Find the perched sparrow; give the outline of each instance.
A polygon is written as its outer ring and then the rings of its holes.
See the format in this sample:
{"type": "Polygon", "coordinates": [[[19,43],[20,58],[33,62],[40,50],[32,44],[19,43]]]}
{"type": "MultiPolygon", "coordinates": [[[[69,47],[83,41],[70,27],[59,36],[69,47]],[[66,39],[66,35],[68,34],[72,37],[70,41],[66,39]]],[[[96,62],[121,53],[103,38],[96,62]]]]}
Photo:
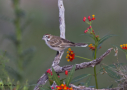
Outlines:
{"type": "Polygon", "coordinates": [[[46,41],[44,42],[52,49],[60,52],[61,51],[62,51],[67,48],[70,47],[85,47],[89,44],[81,43],[74,43],[65,39],[62,38],[58,36],[54,36],[50,34],[45,34],[42,39],[46,41]]]}

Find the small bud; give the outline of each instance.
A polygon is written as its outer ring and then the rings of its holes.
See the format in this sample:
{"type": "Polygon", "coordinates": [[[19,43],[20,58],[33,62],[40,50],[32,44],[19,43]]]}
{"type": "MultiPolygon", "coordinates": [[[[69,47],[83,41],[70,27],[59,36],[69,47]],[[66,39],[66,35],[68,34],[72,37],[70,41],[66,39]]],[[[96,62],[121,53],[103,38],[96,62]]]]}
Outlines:
{"type": "Polygon", "coordinates": [[[90,16],[88,16],[88,19],[90,19],[90,16]]]}
{"type": "Polygon", "coordinates": [[[65,74],[66,75],[68,75],[68,71],[66,69],[65,74]]]}
{"type": "Polygon", "coordinates": [[[92,15],[92,20],[95,20],[95,17],[94,19],[95,15],[92,15]]]}
{"type": "Polygon", "coordinates": [[[47,73],[51,73],[51,70],[49,69],[48,68],[47,73]]]}
{"type": "Polygon", "coordinates": [[[124,45],[120,45],[121,49],[123,46],[124,45]]]}
{"type": "Polygon", "coordinates": [[[91,21],[91,19],[88,20],[91,21]]]}
{"type": "Polygon", "coordinates": [[[52,73],[51,71],[51,75],[54,75],[52,73]]]}
{"type": "Polygon", "coordinates": [[[87,33],[88,31],[89,30],[85,30],[84,33],[87,33]]]}
{"type": "Polygon", "coordinates": [[[89,29],[93,27],[91,26],[89,26],[89,29]]]}
{"type": "Polygon", "coordinates": [[[98,36],[97,34],[96,38],[100,37],[98,36]]]}
{"type": "Polygon", "coordinates": [[[85,16],[83,19],[84,23],[86,19],[86,18],[85,16]]]}
{"type": "Polygon", "coordinates": [[[95,18],[92,18],[92,20],[95,20],[95,18]]]}

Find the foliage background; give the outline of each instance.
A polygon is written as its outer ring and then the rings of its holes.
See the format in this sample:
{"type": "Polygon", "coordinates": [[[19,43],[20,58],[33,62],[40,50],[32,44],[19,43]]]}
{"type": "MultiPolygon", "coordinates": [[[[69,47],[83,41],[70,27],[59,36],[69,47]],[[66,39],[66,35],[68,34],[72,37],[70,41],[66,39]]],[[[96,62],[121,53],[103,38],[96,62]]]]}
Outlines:
{"type": "MultiPolygon", "coordinates": [[[[123,0],[96,0],[98,1],[92,0],[79,0],[81,1],[74,0],[72,1],[64,0],[65,12],[66,35],[66,39],[67,39],[74,42],[92,42],[92,41],[88,36],[82,35],[84,34],[84,30],[88,27],[88,25],[82,21],[82,20],[84,16],[88,16],[94,14],[96,19],[92,25],[95,32],[99,34],[101,38],[104,34],[115,34],[119,36],[111,38],[110,39],[103,43],[102,48],[98,51],[97,56],[98,57],[104,53],[108,48],[112,47],[112,45],[117,45],[119,46],[121,44],[126,43],[127,34],[126,36],[127,30],[126,20],[127,18],[127,4],[126,6],[127,1],[123,0]]],[[[32,21],[30,25],[26,28],[24,33],[23,34],[23,49],[33,46],[37,49],[34,56],[31,61],[29,61],[28,67],[24,70],[25,75],[25,79],[27,79],[30,85],[31,84],[36,84],[37,81],[40,77],[45,71],[47,69],[51,66],[53,59],[56,54],[56,51],[50,49],[41,38],[42,38],[43,35],[48,33],[59,36],[59,30],[58,11],[57,0],[21,0],[20,2],[20,6],[25,12],[27,17],[22,20],[28,19],[31,15],[32,17],[32,21]]],[[[0,20],[0,50],[7,51],[12,57],[16,57],[16,53],[15,48],[13,44],[9,39],[5,38],[4,37],[4,36],[13,34],[15,32],[13,23],[9,21],[2,18],[0,20]]],[[[11,0],[0,0],[0,15],[3,17],[14,18],[14,12],[11,0]]],[[[116,87],[115,81],[107,75],[100,75],[99,73],[98,77],[99,87],[101,88],[109,86],[113,83],[116,87]],[[104,82],[106,83],[101,83],[104,82]]],[[[87,46],[87,48],[77,48],[73,47],[72,49],[75,53],[76,55],[81,56],[92,59],[92,53],[87,46]]],[[[80,63],[85,61],[87,61],[79,58],[77,58],[71,63],[70,61],[69,64],[65,58],[66,54],[65,52],[60,63],[61,66],[65,65],[70,64],[80,63]]],[[[114,57],[113,51],[110,55],[105,58],[102,62],[109,65],[117,61],[116,57],[114,57]]],[[[85,69],[77,71],[76,70],[74,77],[85,73],[92,73],[93,75],[93,68],[87,68],[89,69],[85,69]]],[[[125,55],[121,52],[120,51],[118,55],[119,59],[119,62],[124,63],[126,62],[125,57],[125,55]]],[[[12,60],[14,59],[10,59],[9,63],[6,64],[14,68],[15,65],[12,60]]],[[[91,85],[92,86],[96,85],[95,84],[93,78],[91,85]]],[[[101,65],[97,65],[97,70],[99,70],[101,65]]],[[[65,75],[61,74],[61,77],[65,75]]]]}

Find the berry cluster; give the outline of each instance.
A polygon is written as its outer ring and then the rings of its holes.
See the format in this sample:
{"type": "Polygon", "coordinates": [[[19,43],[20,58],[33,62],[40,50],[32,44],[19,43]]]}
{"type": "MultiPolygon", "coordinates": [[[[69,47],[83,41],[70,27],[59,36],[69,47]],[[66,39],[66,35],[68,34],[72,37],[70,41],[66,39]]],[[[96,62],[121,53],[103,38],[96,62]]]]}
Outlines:
{"type": "MultiPolygon", "coordinates": [[[[91,44],[88,46],[90,48],[88,49],[95,50],[95,46],[91,44]]],[[[100,47],[101,49],[101,46],[100,47]]]]}
{"type": "MultiPolygon", "coordinates": [[[[48,68],[47,73],[50,74],[52,76],[53,75],[51,70],[49,69],[48,68]]],[[[59,76],[58,76],[59,78],[61,77],[59,76]]]]}
{"type": "MultiPolygon", "coordinates": [[[[90,16],[88,16],[88,20],[91,21],[91,20],[95,20],[95,15],[92,15],[92,19],[90,16]]],[[[85,16],[83,19],[84,23],[87,19],[85,16]]]]}
{"type": "Polygon", "coordinates": [[[95,45],[94,47],[91,43],[88,47],[92,50],[95,50],[95,45]]]}
{"type": "Polygon", "coordinates": [[[49,69],[48,68],[47,73],[48,73],[52,75],[52,71],[49,69]]]}
{"type": "Polygon", "coordinates": [[[121,48],[125,50],[127,50],[127,44],[122,44],[124,45],[120,45],[121,48]]]}
{"type": "Polygon", "coordinates": [[[72,86],[71,88],[70,88],[65,85],[67,84],[61,84],[60,86],[56,86],[57,89],[54,90],[73,90],[72,86]]]}
{"type": "Polygon", "coordinates": [[[72,48],[67,49],[70,50],[66,52],[68,53],[66,57],[68,62],[71,61],[72,62],[74,58],[75,60],[74,56],[75,58],[75,53],[70,49],[72,48]]]}

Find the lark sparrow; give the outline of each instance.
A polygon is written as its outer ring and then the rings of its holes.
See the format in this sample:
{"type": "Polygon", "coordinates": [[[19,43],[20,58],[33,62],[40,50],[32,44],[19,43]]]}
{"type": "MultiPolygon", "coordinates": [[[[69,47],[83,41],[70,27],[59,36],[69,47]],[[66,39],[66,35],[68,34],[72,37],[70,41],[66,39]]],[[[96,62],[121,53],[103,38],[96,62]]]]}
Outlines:
{"type": "Polygon", "coordinates": [[[61,51],[62,51],[67,48],[70,47],[84,47],[88,46],[88,44],[82,43],[75,43],[62,38],[58,36],[54,36],[50,34],[45,34],[42,39],[46,41],[44,42],[52,49],[60,52],[61,51]]]}

